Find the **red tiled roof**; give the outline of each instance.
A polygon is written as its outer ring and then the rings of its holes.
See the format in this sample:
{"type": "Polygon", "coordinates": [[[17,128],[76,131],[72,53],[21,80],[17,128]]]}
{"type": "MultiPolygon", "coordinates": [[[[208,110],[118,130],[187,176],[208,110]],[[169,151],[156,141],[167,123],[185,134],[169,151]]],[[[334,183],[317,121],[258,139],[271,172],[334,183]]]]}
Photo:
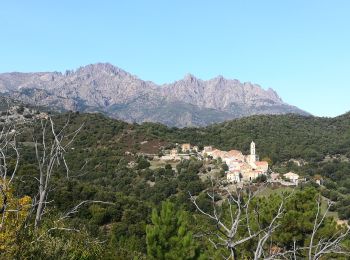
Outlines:
{"type": "Polygon", "coordinates": [[[256,166],[263,166],[268,165],[268,162],[264,161],[257,161],[259,162],[255,162],[256,166]]]}
{"type": "Polygon", "coordinates": [[[240,151],[236,150],[231,150],[226,153],[230,156],[242,156],[243,155],[240,151]]]}

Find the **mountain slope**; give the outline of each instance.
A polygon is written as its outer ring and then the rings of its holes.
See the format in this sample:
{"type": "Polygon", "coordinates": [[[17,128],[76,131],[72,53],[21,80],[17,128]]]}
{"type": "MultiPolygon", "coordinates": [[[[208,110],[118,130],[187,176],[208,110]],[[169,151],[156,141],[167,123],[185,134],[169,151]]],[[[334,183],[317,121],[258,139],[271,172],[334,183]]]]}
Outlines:
{"type": "Polygon", "coordinates": [[[140,126],[144,128],[143,132],[147,132],[156,136],[161,136],[165,140],[170,140],[175,143],[190,143],[201,146],[212,145],[217,148],[224,150],[229,150],[234,148],[248,154],[251,141],[256,142],[261,158],[268,157],[275,162],[287,161],[290,159],[323,160],[326,156],[346,155],[350,159],[350,113],[333,118],[329,118],[294,115],[257,115],[233,120],[200,128],[169,129],[164,126],[147,123],[140,126]]]}
{"type": "Polygon", "coordinates": [[[79,68],[75,71],[68,71],[64,74],[57,72],[21,73],[16,72],[0,74],[0,93],[35,105],[48,106],[59,109],[88,112],[102,112],[112,117],[122,119],[131,122],[144,122],[149,121],[162,123],[171,126],[183,127],[188,126],[203,126],[232,119],[257,114],[279,114],[292,113],[307,115],[307,113],[295,107],[284,103],[273,89],[264,90],[259,85],[248,83],[242,83],[237,80],[229,80],[220,76],[216,78],[206,81],[198,79],[192,75],[188,75],[183,79],[170,84],[160,86],[148,81],[144,81],[119,68],[107,63],[98,63],[79,68]]]}

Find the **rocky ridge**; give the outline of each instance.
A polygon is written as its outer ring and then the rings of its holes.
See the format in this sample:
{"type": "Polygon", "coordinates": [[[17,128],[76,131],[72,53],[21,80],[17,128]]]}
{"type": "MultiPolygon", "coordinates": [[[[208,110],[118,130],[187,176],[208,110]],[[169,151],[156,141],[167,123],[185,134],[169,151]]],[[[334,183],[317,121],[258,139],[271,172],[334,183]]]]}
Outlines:
{"type": "Polygon", "coordinates": [[[162,123],[171,126],[183,127],[192,126],[202,126],[227,120],[257,114],[279,114],[292,113],[308,115],[308,113],[288,104],[284,103],[275,91],[271,89],[265,90],[258,85],[247,82],[243,83],[237,80],[230,80],[220,76],[206,81],[189,74],[182,79],[170,84],[158,85],[152,82],[143,80],[123,70],[108,63],[98,63],[85,66],[73,71],[66,71],[65,73],[55,72],[21,73],[17,72],[0,74],[0,92],[4,95],[31,104],[51,107],[57,109],[87,112],[101,112],[111,117],[138,123],[149,121],[162,123]]]}

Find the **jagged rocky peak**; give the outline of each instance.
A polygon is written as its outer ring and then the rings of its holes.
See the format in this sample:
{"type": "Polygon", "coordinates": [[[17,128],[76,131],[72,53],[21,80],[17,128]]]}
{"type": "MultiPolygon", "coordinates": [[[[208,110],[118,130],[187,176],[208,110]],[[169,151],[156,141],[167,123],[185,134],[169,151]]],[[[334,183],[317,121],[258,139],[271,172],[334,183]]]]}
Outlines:
{"type": "Polygon", "coordinates": [[[271,97],[275,97],[273,98],[280,100],[278,101],[283,102],[282,98],[281,98],[275,90],[271,88],[269,88],[268,87],[267,92],[270,93],[271,97]]]}
{"type": "Polygon", "coordinates": [[[105,74],[116,75],[126,76],[130,74],[123,70],[109,63],[98,63],[94,64],[90,64],[79,68],[76,72],[78,74],[82,74],[99,75],[103,73],[105,74]]]}
{"type": "Polygon", "coordinates": [[[191,74],[187,74],[183,79],[160,86],[148,81],[144,81],[133,75],[109,63],[97,63],[81,67],[76,70],[71,70],[63,74],[52,72],[28,73],[8,73],[0,74],[0,92],[5,93],[9,96],[32,104],[85,112],[101,112],[113,117],[129,121],[143,122],[148,121],[159,122],[173,126],[201,126],[230,119],[257,114],[280,114],[287,113],[308,114],[297,108],[284,103],[274,90],[270,89],[266,90],[255,84],[248,82],[242,83],[235,79],[227,79],[221,76],[206,80],[200,79],[191,74]]]}
{"type": "Polygon", "coordinates": [[[192,74],[189,73],[185,75],[183,81],[193,83],[198,82],[198,79],[192,74]]]}
{"type": "Polygon", "coordinates": [[[241,84],[241,82],[239,80],[235,79],[229,79],[225,78],[223,75],[219,75],[215,77],[206,81],[211,84],[223,85],[226,84],[230,84],[232,86],[236,86],[241,84]]]}
{"type": "Polygon", "coordinates": [[[221,75],[219,75],[214,78],[212,80],[217,82],[220,83],[226,81],[226,79],[221,75]]]}

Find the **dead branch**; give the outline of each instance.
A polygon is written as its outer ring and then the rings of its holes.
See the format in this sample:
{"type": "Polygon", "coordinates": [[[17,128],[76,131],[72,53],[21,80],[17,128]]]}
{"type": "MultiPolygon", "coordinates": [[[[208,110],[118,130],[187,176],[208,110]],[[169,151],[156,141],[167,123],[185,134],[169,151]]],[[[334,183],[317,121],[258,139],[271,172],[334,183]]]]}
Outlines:
{"type": "Polygon", "coordinates": [[[39,168],[39,179],[38,197],[36,209],[35,224],[36,228],[40,223],[45,210],[46,201],[50,190],[51,183],[51,179],[54,169],[62,164],[66,172],[66,177],[69,178],[69,168],[66,161],[65,156],[67,149],[73,142],[75,138],[84,126],[82,125],[76,130],[71,133],[66,133],[70,121],[68,118],[62,128],[57,131],[53,120],[50,116],[49,119],[45,121],[41,121],[41,131],[42,133],[40,141],[34,139],[35,145],[35,153],[39,168]],[[52,135],[52,140],[48,140],[48,135],[52,135]],[[47,134],[47,130],[49,130],[49,134],[47,134]]]}
{"type": "Polygon", "coordinates": [[[257,245],[254,254],[254,259],[260,259],[263,254],[265,244],[271,236],[272,234],[280,225],[278,221],[283,215],[285,211],[284,205],[287,197],[283,198],[273,218],[268,226],[264,228],[260,225],[258,213],[255,216],[255,220],[259,225],[258,229],[253,229],[251,221],[252,216],[249,208],[253,200],[259,191],[253,193],[249,188],[246,190],[240,189],[236,189],[234,195],[230,190],[226,189],[224,190],[227,195],[226,201],[228,201],[230,222],[228,225],[218,214],[216,207],[214,189],[212,183],[212,193],[207,193],[212,202],[212,213],[206,212],[200,208],[196,201],[196,198],[190,194],[190,199],[200,213],[215,222],[217,227],[216,232],[212,232],[209,236],[214,236],[215,241],[209,237],[209,241],[213,244],[214,248],[224,247],[228,249],[230,259],[237,259],[237,247],[244,243],[257,238],[257,245]],[[239,229],[243,227],[246,231],[248,233],[244,236],[239,235],[239,229]]]}

